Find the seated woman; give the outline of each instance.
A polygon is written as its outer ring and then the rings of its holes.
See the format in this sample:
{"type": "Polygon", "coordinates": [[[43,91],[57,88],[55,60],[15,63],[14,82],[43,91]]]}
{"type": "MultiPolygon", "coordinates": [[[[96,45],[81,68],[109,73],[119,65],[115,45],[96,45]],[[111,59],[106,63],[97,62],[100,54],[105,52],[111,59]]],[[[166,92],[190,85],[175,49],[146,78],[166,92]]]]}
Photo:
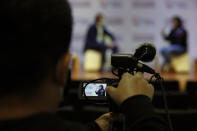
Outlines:
{"type": "Polygon", "coordinates": [[[95,93],[99,96],[105,96],[105,90],[103,86],[104,85],[100,85],[98,89],[98,90],[95,91],[95,93]]]}
{"type": "Polygon", "coordinates": [[[184,27],[183,24],[183,23],[180,17],[175,17],[171,19],[173,20],[172,21],[173,27],[171,30],[169,34],[165,34],[163,30],[162,33],[162,35],[164,39],[169,41],[170,45],[161,49],[161,53],[164,58],[164,62],[162,68],[162,70],[167,70],[164,68],[169,68],[167,69],[168,71],[170,67],[169,65],[173,56],[175,55],[179,55],[184,53],[187,52],[187,32],[184,27]]]}

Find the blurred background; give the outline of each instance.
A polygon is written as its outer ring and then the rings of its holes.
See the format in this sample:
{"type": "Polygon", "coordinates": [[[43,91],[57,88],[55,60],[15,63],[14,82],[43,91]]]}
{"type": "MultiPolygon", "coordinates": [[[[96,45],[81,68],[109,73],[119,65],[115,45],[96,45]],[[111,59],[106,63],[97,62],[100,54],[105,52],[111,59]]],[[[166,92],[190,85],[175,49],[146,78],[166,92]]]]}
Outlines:
{"type": "MultiPolygon", "coordinates": [[[[110,71],[110,56],[113,51],[108,51],[108,49],[113,49],[114,45],[119,49],[114,52],[125,53],[130,53],[134,54],[136,48],[144,42],[153,42],[157,50],[157,54],[154,60],[147,64],[161,73],[161,75],[165,80],[164,84],[167,94],[169,109],[175,131],[182,130],[192,130],[197,129],[196,125],[197,117],[197,74],[196,76],[197,68],[197,31],[196,27],[197,23],[197,0],[70,0],[73,11],[74,27],[71,47],[70,50],[73,55],[72,71],[70,88],[69,93],[64,104],[64,110],[70,111],[70,113],[60,112],[61,116],[70,116],[70,119],[85,122],[92,120],[101,114],[108,111],[109,109],[107,105],[98,105],[93,102],[90,104],[85,104],[78,99],[78,90],[80,88],[80,83],[84,81],[89,80],[106,77],[115,78],[110,71]],[[173,28],[173,24],[172,19],[177,15],[182,21],[183,27],[187,34],[187,50],[181,54],[175,55],[169,64],[170,69],[163,70],[164,56],[162,58],[161,49],[172,44],[164,38],[163,34],[169,34],[173,28]],[[90,41],[90,44],[94,44],[95,40],[99,46],[99,48],[92,48],[103,53],[103,48],[107,46],[104,57],[97,52],[89,52],[86,54],[85,46],[87,45],[88,38],[92,39],[92,35],[97,31],[90,31],[98,29],[97,34],[107,32],[108,36],[112,36],[110,40],[113,46],[97,42],[101,39],[105,39],[97,35],[94,41],[90,41]],[[95,24],[95,19],[98,14],[103,14],[103,20],[102,22],[105,28],[101,29],[97,26],[91,26],[95,24]],[[103,62],[108,64],[107,68],[101,68],[104,66],[103,62]],[[102,49],[100,50],[101,44],[102,49]]],[[[157,83],[152,83],[155,87],[155,94],[153,102],[156,111],[165,117],[164,105],[163,101],[162,92],[157,83]]],[[[178,34],[182,34],[178,30],[178,34]]],[[[176,32],[174,36],[177,36],[176,32]]]]}
{"type": "Polygon", "coordinates": [[[188,33],[188,51],[190,62],[190,68],[189,72],[194,72],[194,63],[197,56],[196,50],[197,44],[196,45],[197,38],[196,36],[197,32],[196,28],[197,22],[197,17],[196,13],[197,9],[197,0],[70,0],[73,9],[74,21],[74,26],[73,39],[72,43],[71,52],[81,57],[80,58],[81,66],[83,66],[83,59],[84,61],[83,52],[84,47],[86,34],[90,25],[94,23],[94,21],[96,14],[101,13],[103,14],[105,18],[104,21],[105,25],[113,34],[116,38],[116,42],[118,45],[120,53],[134,53],[134,50],[142,43],[146,41],[150,41],[154,43],[157,49],[159,61],[159,64],[162,64],[163,60],[159,52],[161,48],[166,46],[168,42],[163,39],[161,33],[163,29],[168,33],[172,25],[171,22],[172,17],[177,16],[181,18],[188,33]]]}

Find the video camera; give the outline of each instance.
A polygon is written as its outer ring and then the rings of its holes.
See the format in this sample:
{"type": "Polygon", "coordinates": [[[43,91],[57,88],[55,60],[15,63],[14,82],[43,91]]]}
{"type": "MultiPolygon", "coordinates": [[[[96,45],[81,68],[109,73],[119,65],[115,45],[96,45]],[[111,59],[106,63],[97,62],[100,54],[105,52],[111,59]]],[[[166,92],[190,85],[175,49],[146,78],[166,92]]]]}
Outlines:
{"type": "Polygon", "coordinates": [[[133,75],[136,72],[146,72],[154,75],[153,76],[157,77],[160,75],[153,70],[153,69],[146,65],[138,61],[148,62],[152,61],[154,58],[156,54],[156,50],[154,46],[151,42],[146,42],[137,48],[134,55],[130,54],[112,54],[111,57],[112,73],[117,77],[116,79],[112,78],[103,78],[90,81],[82,82],[80,87],[79,90],[79,97],[81,100],[90,101],[94,101],[94,103],[99,102],[107,102],[108,98],[107,95],[106,90],[105,90],[107,86],[112,86],[117,87],[123,73],[127,72],[133,75]]]}
{"type": "MultiPolygon", "coordinates": [[[[173,130],[172,124],[169,113],[168,109],[166,96],[165,89],[163,86],[163,79],[155,70],[144,64],[139,61],[145,62],[149,62],[153,60],[156,54],[156,50],[153,44],[149,42],[144,42],[140,47],[136,49],[134,55],[130,54],[112,54],[111,58],[112,72],[117,77],[116,79],[112,78],[103,78],[85,82],[82,83],[79,89],[79,98],[82,100],[88,101],[92,101],[94,103],[109,103],[109,110],[116,113],[120,113],[119,107],[107,96],[106,90],[105,90],[107,86],[110,86],[117,87],[122,75],[126,72],[127,72],[133,75],[137,72],[148,73],[153,75],[149,78],[149,83],[153,83],[155,82],[159,83],[160,87],[162,90],[164,105],[169,125],[171,131],[173,130]],[[154,79],[155,77],[154,82],[153,81],[153,77],[154,79]]],[[[113,124],[113,131],[118,131],[124,129],[125,122],[123,121],[116,123],[113,124]]],[[[159,87],[154,87],[157,88],[159,87]]]]}

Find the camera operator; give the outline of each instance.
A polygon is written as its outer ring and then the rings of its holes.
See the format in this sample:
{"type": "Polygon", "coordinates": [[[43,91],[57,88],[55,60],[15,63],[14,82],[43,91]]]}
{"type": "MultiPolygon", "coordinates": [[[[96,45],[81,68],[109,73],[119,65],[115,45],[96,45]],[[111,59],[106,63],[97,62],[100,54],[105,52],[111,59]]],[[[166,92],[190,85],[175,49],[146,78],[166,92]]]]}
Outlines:
{"type": "MultiPolygon", "coordinates": [[[[68,3],[64,0],[1,0],[1,37],[1,45],[0,58],[1,62],[0,66],[1,74],[0,97],[0,127],[1,131],[8,131],[12,130],[17,131],[43,131],[47,130],[52,131],[98,131],[96,130],[109,131],[110,123],[114,120],[113,113],[108,113],[103,115],[90,124],[86,125],[74,122],[63,120],[55,115],[55,113],[61,98],[61,91],[66,84],[68,66],[70,59],[70,55],[68,51],[72,30],[72,20],[71,11],[68,3]]],[[[148,130],[151,131],[161,131],[166,130],[165,122],[154,112],[151,104],[151,100],[153,95],[153,87],[146,82],[139,73],[133,76],[126,73],[122,78],[117,89],[111,87],[107,87],[107,91],[114,101],[121,106],[122,112],[126,116],[127,128],[136,131],[148,130]]]]}

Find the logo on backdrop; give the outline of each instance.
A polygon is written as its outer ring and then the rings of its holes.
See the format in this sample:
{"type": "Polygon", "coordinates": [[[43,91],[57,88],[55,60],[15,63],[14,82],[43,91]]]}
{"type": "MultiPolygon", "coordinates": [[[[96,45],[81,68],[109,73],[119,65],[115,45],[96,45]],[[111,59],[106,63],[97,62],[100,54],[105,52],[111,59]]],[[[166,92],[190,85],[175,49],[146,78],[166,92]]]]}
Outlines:
{"type": "Polygon", "coordinates": [[[106,0],[108,1],[104,0],[100,0],[100,3],[101,7],[106,8],[107,8],[111,7],[115,9],[123,7],[122,6],[122,4],[123,2],[119,0],[106,0]]]}
{"type": "Polygon", "coordinates": [[[74,40],[72,41],[79,42],[83,42],[84,40],[85,36],[86,35],[82,34],[77,33],[79,34],[76,33],[74,34],[72,39],[74,40]]]}
{"type": "Polygon", "coordinates": [[[155,40],[154,35],[155,34],[151,34],[149,33],[147,34],[133,34],[132,37],[132,41],[136,42],[137,44],[137,42],[150,41],[154,41],[155,40]]]}
{"type": "Polygon", "coordinates": [[[123,41],[124,38],[123,37],[125,36],[115,33],[114,34],[116,38],[116,40],[119,44],[120,41],[123,41]]]}
{"type": "Polygon", "coordinates": [[[107,17],[106,21],[108,25],[109,24],[111,26],[122,26],[124,22],[123,18],[119,17],[107,17]]]}
{"type": "Polygon", "coordinates": [[[74,24],[77,25],[84,26],[85,24],[85,26],[89,24],[90,22],[91,21],[87,18],[83,18],[77,17],[74,19],[74,24]]]}
{"type": "Polygon", "coordinates": [[[174,1],[170,0],[166,0],[165,3],[166,7],[169,8],[178,8],[183,9],[188,8],[188,1],[186,0],[172,0],[174,1]]]}
{"type": "Polygon", "coordinates": [[[131,22],[134,26],[154,26],[155,25],[155,21],[151,18],[147,17],[133,16],[132,15],[131,22]]]}
{"type": "Polygon", "coordinates": [[[154,8],[156,4],[155,1],[156,0],[133,0],[132,2],[131,0],[132,7],[135,8],[154,8]]]}

